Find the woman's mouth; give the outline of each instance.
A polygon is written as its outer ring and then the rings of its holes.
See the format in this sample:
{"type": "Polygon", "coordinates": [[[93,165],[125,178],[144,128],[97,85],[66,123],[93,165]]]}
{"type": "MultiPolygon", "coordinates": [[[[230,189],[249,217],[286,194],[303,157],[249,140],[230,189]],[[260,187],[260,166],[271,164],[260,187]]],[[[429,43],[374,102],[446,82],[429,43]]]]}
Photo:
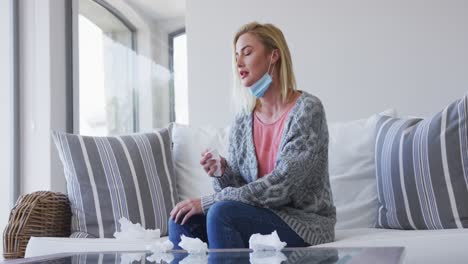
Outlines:
{"type": "Polygon", "coordinates": [[[245,71],[243,70],[239,72],[241,79],[243,79],[247,77],[249,73],[247,72],[249,71],[245,71]]]}

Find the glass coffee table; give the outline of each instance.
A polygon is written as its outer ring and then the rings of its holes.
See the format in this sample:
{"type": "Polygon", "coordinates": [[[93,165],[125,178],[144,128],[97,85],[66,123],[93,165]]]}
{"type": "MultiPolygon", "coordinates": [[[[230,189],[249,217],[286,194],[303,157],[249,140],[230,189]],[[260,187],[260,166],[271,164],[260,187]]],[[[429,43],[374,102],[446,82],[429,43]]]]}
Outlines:
{"type": "Polygon", "coordinates": [[[279,252],[270,251],[254,252],[248,249],[240,249],[212,250],[205,254],[189,254],[182,250],[174,250],[168,253],[154,254],[147,252],[118,252],[80,253],[58,254],[32,258],[9,260],[5,260],[2,264],[23,264],[27,263],[42,264],[144,264],[148,263],[165,264],[205,264],[244,263],[259,264],[312,263],[329,264],[336,263],[340,264],[369,263],[392,264],[403,263],[404,253],[404,247],[377,247],[369,248],[286,248],[279,252]]]}

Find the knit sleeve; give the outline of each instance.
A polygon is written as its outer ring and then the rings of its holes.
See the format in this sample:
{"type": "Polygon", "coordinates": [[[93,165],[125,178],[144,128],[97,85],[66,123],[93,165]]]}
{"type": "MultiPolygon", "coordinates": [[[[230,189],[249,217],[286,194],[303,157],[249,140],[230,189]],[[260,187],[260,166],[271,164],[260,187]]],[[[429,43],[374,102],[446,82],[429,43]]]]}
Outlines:
{"type": "Polygon", "coordinates": [[[246,182],[240,173],[236,157],[235,137],[237,126],[235,125],[230,129],[229,142],[228,154],[227,161],[227,165],[222,176],[220,177],[213,177],[213,187],[216,193],[227,187],[240,187],[246,184],[246,182]]]}
{"type": "MultiPolygon", "coordinates": [[[[247,183],[241,175],[237,161],[238,160],[236,148],[236,136],[239,132],[239,124],[241,119],[241,115],[237,115],[229,132],[229,140],[228,155],[226,159],[226,167],[222,176],[220,177],[213,177],[213,188],[215,192],[219,192],[223,189],[227,187],[241,187],[247,183]]],[[[205,196],[201,198],[202,205],[208,203],[212,203],[211,198],[205,196]]]]}
{"type": "MultiPolygon", "coordinates": [[[[229,145],[228,150],[227,165],[222,176],[220,177],[213,177],[213,190],[217,193],[225,188],[230,187],[241,187],[247,183],[241,175],[239,170],[238,163],[236,157],[236,147],[235,143],[236,133],[239,133],[239,122],[240,116],[236,116],[233,124],[231,127],[229,134],[229,145]]],[[[213,202],[211,195],[201,197],[202,208],[208,208],[213,202]]],[[[205,214],[206,212],[204,209],[203,211],[205,214]]]]}
{"type": "Polygon", "coordinates": [[[310,198],[311,194],[316,187],[320,185],[326,175],[323,168],[327,166],[327,159],[319,156],[328,154],[328,132],[323,105],[319,102],[309,102],[296,112],[292,118],[294,118],[286,136],[286,140],[281,150],[281,155],[274,170],[269,174],[255,181],[240,187],[227,187],[218,192],[208,196],[205,196],[202,204],[203,210],[205,213],[214,202],[227,200],[234,201],[238,201],[255,206],[274,209],[290,203],[300,203],[306,197],[310,198]]]}

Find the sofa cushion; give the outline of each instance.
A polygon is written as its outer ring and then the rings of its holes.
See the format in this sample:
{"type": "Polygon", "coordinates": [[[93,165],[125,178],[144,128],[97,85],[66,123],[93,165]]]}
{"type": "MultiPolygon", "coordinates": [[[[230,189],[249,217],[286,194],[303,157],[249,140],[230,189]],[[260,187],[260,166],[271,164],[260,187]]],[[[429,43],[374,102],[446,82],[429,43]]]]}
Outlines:
{"type": "MultiPolygon", "coordinates": [[[[434,230],[401,230],[374,228],[358,228],[358,229],[336,230],[335,242],[318,245],[313,247],[337,248],[384,247],[405,247],[403,263],[418,264],[431,264],[448,263],[452,264],[459,263],[466,263],[467,254],[466,251],[466,246],[468,242],[468,229],[434,230]]],[[[377,259],[372,263],[385,263],[377,259]]]]}
{"type": "Polygon", "coordinates": [[[414,118],[395,118],[383,116],[378,120],[376,138],[376,162],[379,205],[377,226],[383,228],[406,229],[427,229],[468,228],[468,208],[465,203],[468,199],[468,94],[457,100],[441,111],[429,118],[424,119],[414,118]]]}
{"type": "MultiPolygon", "coordinates": [[[[377,196],[375,170],[375,163],[374,159],[375,155],[375,129],[379,115],[375,114],[367,118],[344,122],[331,122],[329,125],[329,167],[330,181],[333,194],[334,203],[337,210],[337,218],[336,229],[374,227],[376,219],[376,211],[378,207],[377,196]]],[[[395,110],[390,109],[380,113],[391,116],[396,116],[395,110]]]]}
{"type": "Polygon", "coordinates": [[[173,152],[176,176],[177,178],[177,187],[180,200],[184,200],[190,198],[196,198],[214,193],[212,184],[212,180],[203,169],[200,164],[201,154],[206,148],[216,148],[222,156],[226,157],[227,152],[229,128],[224,128],[218,129],[206,127],[193,127],[172,123],[172,130],[173,152]]]}
{"type": "Polygon", "coordinates": [[[162,129],[151,133],[144,133],[118,136],[94,137],[69,134],[58,132],[53,132],[53,137],[63,164],[67,183],[67,189],[72,211],[72,237],[82,237],[111,238],[119,226],[118,221],[122,216],[135,223],[140,223],[143,227],[151,229],[159,228],[162,236],[167,234],[167,222],[170,211],[178,201],[171,150],[170,152],[171,141],[168,129],[162,129]]]}

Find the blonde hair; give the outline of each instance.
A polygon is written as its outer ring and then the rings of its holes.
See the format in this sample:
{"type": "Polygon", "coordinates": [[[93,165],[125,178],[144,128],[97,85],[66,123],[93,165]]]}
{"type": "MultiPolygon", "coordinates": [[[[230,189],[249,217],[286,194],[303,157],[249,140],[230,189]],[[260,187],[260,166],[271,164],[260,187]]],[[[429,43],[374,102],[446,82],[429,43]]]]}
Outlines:
{"type": "Polygon", "coordinates": [[[236,44],[238,40],[243,34],[250,33],[257,37],[269,52],[278,49],[280,57],[274,66],[276,70],[279,70],[279,79],[281,87],[281,95],[283,102],[286,102],[291,92],[297,90],[295,76],[293,70],[291,55],[284,36],[281,30],[272,24],[261,24],[257,22],[252,22],[242,26],[235,35],[233,42],[233,57],[234,93],[233,97],[237,108],[244,111],[251,112],[259,102],[246,88],[241,85],[239,75],[237,71],[236,52],[236,44]]]}

